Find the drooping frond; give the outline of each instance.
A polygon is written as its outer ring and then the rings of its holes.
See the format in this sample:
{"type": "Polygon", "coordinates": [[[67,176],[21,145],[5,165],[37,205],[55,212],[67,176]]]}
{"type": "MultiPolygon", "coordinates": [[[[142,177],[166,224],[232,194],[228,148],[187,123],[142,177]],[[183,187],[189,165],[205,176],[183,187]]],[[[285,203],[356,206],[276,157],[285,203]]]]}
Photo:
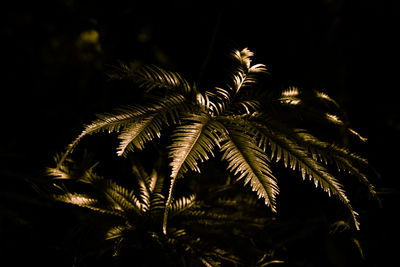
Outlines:
{"type": "Polygon", "coordinates": [[[369,189],[371,194],[374,195],[375,193],[374,186],[370,183],[365,174],[361,173],[361,171],[357,168],[353,162],[356,162],[365,166],[369,163],[366,159],[349,151],[348,149],[326,142],[320,140],[306,131],[302,129],[297,129],[294,136],[300,144],[308,149],[314,159],[323,162],[327,163],[329,162],[335,164],[339,170],[346,170],[351,174],[355,176],[366,185],[369,189]]]}
{"type": "Polygon", "coordinates": [[[114,131],[119,131],[123,127],[124,127],[139,117],[143,116],[148,110],[147,108],[141,106],[136,105],[130,106],[124,108],[120,108],[116,113],[112,114],[109,113],[105,114],[101,114],[97,115],[97,119],[91,123],[85,126],[83,131],[81,133],[72,143],[68,145],[65,155],[69,154],[83,137],[96,133],[103,131],[113,132],[114,131]]]}
{"type": "Polygon", "coordinates": [[[324,159],[324,155],[331,156],[338,156],[350,159],[358,162],[362,164],[367,165],[368,161],[364,158],[351,152],[346,148],[340,147],[337,145],[326,142],[320,140],[316,137],[312,135],[304,129],[294,129],[294,136],[298,142],[307,147],[310,151],[315,159],[318,157],[321,159],[324,159]]]}
{"type": "Polygon", "coordinates": [[[117,153],[119,155],[125,155],[129,151],[133,151],[135,147],[140,150],[144,148],[145,143],[151,140],[155,137],[160,137],[162,126],[169,123],[170,120],[175,123],[179,120],[179,113],[187,111],[186,100],[181,94],[170,94],[166,97],[153,99],[153,104],[148,108],[148,112],[144,115],[137,118],[124,128],[119,136],[120,142],[117,153]]]}
{"type": "Polygon", "coordinates": [[[86,208],[100,213],[108,214],[116,216],[123,217],[123,214],[118,209],[114,209],[110,208],[103,203],[99,202],[99,200],[88,196],[86,194],[68,193],[64,193],[66,194],[58,195],[54,195],[53,198],[54,200],[59,201],[70,204],[80,207],[86,208]]]}
{"type": "Polygon", "coordinates": [[[148,92],[155,88],[166,88],[171,90],[175,90],[178,92],[186,95],[192,92],[192,89],[188,82],[179,74],[175,72],[168,71],[153,65],[149,65],[151,66],[146,66],[140,69],[133,74],[133,80],[139,83],[139,85],[146,88],[148,92]]]}
{"type": "Polygon", "coordinates": [[[135,147],[141,151],[144,147],[146,142],[151,141],[155,137],[160,137],[163,122],[162,120],[163,118],[159,116],[159,114],[154,113],[147,116],[140,120],[130,124],[129,126],[125,128],[119,136],[119,138],[121,141],[117,151],[117,155],[121,156],[126,155],[127,151],[133,151],[135,147]]]}
{"type": "Polygon", "coordinates": [[[330,195],[337,195],[342,202],[347,206],[353,218],[356,227],[359,227],[357,216],[358,214],[353,210],[342,186],[336,178],[329,173],[327,169],[320,164],[303,148],[301,147],[295,142],[284,135],[283,133],[277,132],[265,126],[255,125],[261,133],[260,138],[265,150],[267,145],[269,146],[272,154],[271,158],[275,158],[277,162],[282,159],[286,167],[288,166],[292,169],[298,169],[301,173],[303,180],[307,176],[314,181],[315,186],[321,185],[319,186],[330,195]]]}
{"type": "Polygon", "coordinates": [[[231,126],[226,126],[229,134],[225,139],[221,147],[223,154],[222,159],[228,161],[228,169],[235,175],[239,175],[238,180],[244,178],[244,184],[250,183],[252,190],[257,192],[258,197],[264,198],[267,205],[271,207],[272,211],[276,212],[276,196],[279,192],[276,179],[271,172],[269,165],[270,160],[264,152],[254,141],[251,136],[240,131],[240,128],[231,126]]]}

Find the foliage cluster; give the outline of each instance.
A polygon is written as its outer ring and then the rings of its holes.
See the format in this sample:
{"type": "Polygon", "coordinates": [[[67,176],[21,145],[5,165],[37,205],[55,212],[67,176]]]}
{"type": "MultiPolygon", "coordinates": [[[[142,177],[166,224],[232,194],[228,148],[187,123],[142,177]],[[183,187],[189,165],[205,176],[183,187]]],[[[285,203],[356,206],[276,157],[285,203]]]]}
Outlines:
{"type": "MultiPolygon", "coordinates": [[[[129,79],[146,89],[142,103],[119,108],[115,112],[98,115],[67,148],[66,152],[57,160],[57,166],[48,170],[55,179],[58,191],[54,196],[56,200],[82,207],[113,218],[104,231],[105,240],[113,245],[113,255],[120,257],[121,253],[134,254],[135,261],[150,265],[151,253],[165,256],[164,261],[179,266],[183,265],[196,266],[201,263],[207,266],[216,266],[227,261],[236,264],[241,264],[240,251],[225,242],[214,241],[227,237],[227,233],[238,233],[242,242],[248,242],[255,252],[257,260],[247,259],[252,265],[265,266],[276,262],[273,255],[277,249],[272,238],[266,238],[261,246],[255,245],[255,231],[260,236],[264,236],[277,211],[278,179],[274,174],[273,162],[282,162],[284,167],[299,171],[303,181],[307,178],[330,195],[337,197],[347,209],[351,223],[341,221],[336,228],[359,228],[358,214],[353,208],[339,179],[340,173],[348,173],[360,180],[373,196],[375,191],[362,170],[368,163],[366,159],[352,152],[337,139],[339,132],[366,142],[342,117],[339,105],[325,93],[317,91],[304,91],[292,86],[278,93],[266,87],[264,82],[269,74],[264,64],[252,64],[253,52],[246,48],[232,51],[226,84],[207,89],[188,81],[178,73],[165,70],[153,65],[135,68],[123,64],[110,74],[112,78],[129,79]],[[148,170],[140,165],[140,161],[132,161],[133,179],[124,186],[96,174],[91,166],[74,173],[70,158],[73,151],[84,137],[104,131],[117,132],[119,141],[117,155],[129,158],[132,153],[144,149],[147,143],[159,137],[166,143],[167,159],[160,156],[161,163],[148,170]],[[196,199],[195,194],[177,197],[176,186],[178,182],[203,168],[202,163],[214,157],[220,159],[222,165],[236,181],[243,180],[270,209],[273,213],[255,218],[243,211],[243,206],[250,211],[260,203],[247,196],[242,199],[246,203],[238,203],[238,196],[223,199],[217,198],[209,203],[196,199]],[[321,129],[330,129],[331,135],[322,136],[321,129]],[[167,162],[169,166],[159,167],[167,162]],[[143,261],[139,260],[145,254],[143,261]]],[[[227,187],[232,186],[228,178],[227,187]]],[[[354,244],[360,244],[354,238],[354,244]]]]}

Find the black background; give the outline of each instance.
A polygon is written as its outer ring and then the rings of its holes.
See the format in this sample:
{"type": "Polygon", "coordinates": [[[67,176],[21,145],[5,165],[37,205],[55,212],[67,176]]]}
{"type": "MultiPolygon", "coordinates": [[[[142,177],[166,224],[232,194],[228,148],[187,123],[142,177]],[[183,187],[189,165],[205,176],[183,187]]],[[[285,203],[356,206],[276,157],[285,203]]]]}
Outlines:
{"type": "MultiPolygon", "coordinates": [[[[93,119],[95,114],[129,102],[135,97],[128,83],[110,81],[105,73],[109,65],[116,65],[118,60],[160,65],[182,73],[191,80],[198,79],[206,58],[210,56],[207,67],[210,78],[218,57],[227,53],[234,47],[239,48],[247,47],[255,52],[255,61],[265,63],[271,72],[275,87],[280,88],[288,85],[322,90],[338,101],[346,112],[353,127],[370,140],[365,145],[355,144],[354,149],[368,158],[371,164],[381,175],[370,177],[381,197],[383,208],[378,208],[377,203],[363,204],[361,214],[362,227],[361,234],[369,266],[395,266],[396,240],[398,233],[397,206],[399,197],[398,164],[400,121],[397,92],[398,30],[396,26],[398,11],[393,0],[335,1],[326,0],[304,1],[211,1],[159,3],[148,1],[83,1],[65,0],[46,3],[34,1],[8,3],[1,11],[2,74],[1,89],[1,177],[3,216],[15,213],[29,224],[30,219],[44,221],[40,216],[49,216],[24,210],[25,204],[22,200],[14,208],[8,195],[11,191],[27,195],[32,194],[29,177],[41,177],[46,166],[51,165],[54,154],[60,152],[79,133],[83,124],[93,119]],[[99,35],[98,45],[79,45],[80,33],[96,29],[99,35]]],[[[51,239],[42,228],[19,226],[26,222],[14,221],[2,229],[4,252],[22,256],[26,253],[41,263],[40,247],[51,239]],[[37,250],[26,252],[35,241],[37,250]]]]}

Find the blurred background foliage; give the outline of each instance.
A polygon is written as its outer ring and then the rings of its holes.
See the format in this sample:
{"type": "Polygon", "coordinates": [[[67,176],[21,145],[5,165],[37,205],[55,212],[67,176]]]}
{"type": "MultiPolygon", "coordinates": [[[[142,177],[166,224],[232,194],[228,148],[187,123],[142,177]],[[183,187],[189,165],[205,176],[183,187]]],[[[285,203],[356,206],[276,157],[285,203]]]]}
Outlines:
{"type": "MultiPolygon", "coordinates": [[[[115,107],[137,101],[139,96],[133,85],[126,81],[112,81],[105,74],[120,61],[136,65],[153,64],[182,73],[186,77],[205,86],[218,76],[219,60],[233,48],[249,47],[256,55],[257,62],[266,63],[271,73],[271,87],[280,88],[290,85],[324,91],[339,102],[346,112],[353,127],[369,139],[366,145],[351,144],[354,150],[367,157],[380,175],[371,174],[371,180],[376,186],[381,202],[365,200],[366,194],[353,186],[349,193],[355,207],[361,213],[361,231],[356,233],[366,259],[365,266],[395,266],[397,248],[392,242],[397,240],[399,232],[397,214],[399,195],[398,162],[400,119],[396,94],[398,47],[395,1],[360,0],[262,1],[205,1],[189,2],[116,1],[110,2],[66,0],[49,1],[8,1],[2,9],[1,30],[3,59],[2,112],[2,135],[0,147],[0,180],[0,248],[2,259],[11,258],[17,265],[24,260],[51,266],[74,266],[71,236],[79,227],[75,212],[50,202],[40,195],[45,167],[52,165],[54,154],[61,151],[97,113],[109,111],[115,107]]],[[[299,182],[295,187],[310,191],[310,199],[299,200],[294,190],[283,182],[279,202],[282,219],[298,223],[298,234],[304,237],[288,243],[288,254],[292,253],[299,266],[319,266],[308,262],[313,256],[303,244],[310,244],[310,249],[322,249],[317,244],[325,239],[309,233],[304,224],[310,210],[320,210],[323,218],[326,214],[324,205],[331,205],[329,201],[312,202],[311,197],[324,198],[299,182]]],[[[343,247],[331,245],[339,240],[330,240],[324,247],[331,246],[331,255],[319,256],[334,266],[347,266],[360,260],[357,253],[343,247]]],[[[94,136],[95,141],[87,143],[90,148],[115,155],[110,139],[94,136]]],[[[119,168],[115,167],[105,171],[112,173],[119,168]]]]}

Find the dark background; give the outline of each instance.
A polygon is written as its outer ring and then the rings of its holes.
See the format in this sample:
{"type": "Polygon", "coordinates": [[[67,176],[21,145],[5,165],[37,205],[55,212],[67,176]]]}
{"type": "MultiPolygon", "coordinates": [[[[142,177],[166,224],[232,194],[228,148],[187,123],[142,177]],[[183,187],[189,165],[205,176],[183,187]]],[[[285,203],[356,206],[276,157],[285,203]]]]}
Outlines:
{"type": "Polygon", "coordinates": [[[183,73],[188,79],[198,80],[203,72],[212,77],[216,62],[233,48],[247,47],[255,53],[255,62],[265,63],[269,68],[276,88],[295,85],[301,88],[322,90],[338,101],[344,109],[353,127],[369,139],[366,145],[354,144],[353,149],[369,159],[371,165],[381,174],[370,176],[381,198],[382,209],[375,201],[359,203],[362,230],[359,235],[365,251],[368,266],[394,266],[398,259],[396,245],[398,234],[397,206],[399,198],[398,165],[400,118],[397,93],[398,31],[397,25],[398,11],[393,1],[385,0],[246,1],[200,1],[190,4],[186,2],[160,3],[148,1],[87,1],[65,0],[46,3],[34,1],[8,3],[1,11],[2,77],[0,159],[1,189],[0,231],[4,255],[15,257],[30,257],[33,262],[50,262],[52,258],[62,261],[65,255],[50,244],[57,239],[53,232],[46,232],[45,228],[58,222],[54,217],[58,216],[51,207],[34,210],[41,202],[29,197],[36,195],[31,181],[43,176],[44,169],[53,163],[53,155],[62,151],[94,115],[134,100],[133,86],[128,83],[111,81],[104,73],[120,60],[137,64],[154,64],[183,73]],[[84,32],[98,32],[98,39],[85,39],[84,32]]]}

